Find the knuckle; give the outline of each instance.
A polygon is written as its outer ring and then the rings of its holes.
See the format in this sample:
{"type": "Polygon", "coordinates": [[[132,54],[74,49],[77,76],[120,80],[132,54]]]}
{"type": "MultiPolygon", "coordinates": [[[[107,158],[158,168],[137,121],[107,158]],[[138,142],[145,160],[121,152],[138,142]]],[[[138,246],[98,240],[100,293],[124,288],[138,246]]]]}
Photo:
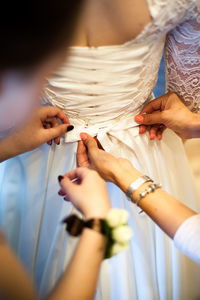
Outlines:
{"type": "Polygon", "coordinates": [[[95,144],[95,140],[94,142],[92,139],[88,139],[87,138],[86,143],[89,148],[94,148],[95,144]]]}
{"type": "Polygon", "coordinates": [[[178,95],[174,92],[170,92],[166,95],[168,95],[168,98],[173,98],[171,99],[178,98],[178,95]]]}
{"type": "Polygon", "coordinates": [[[169,119],[169,115],[168,111],[165,110],[161,112],[160,115],[161,121],[164,122],[168,120],[169,119]]]}
{"type": "Polygon", "coordinates": [[[150,114],[146,114],[143,116],[144,120],[144,124],[147,123],[148,124],[151,120],[151,115],[150,114]]]}

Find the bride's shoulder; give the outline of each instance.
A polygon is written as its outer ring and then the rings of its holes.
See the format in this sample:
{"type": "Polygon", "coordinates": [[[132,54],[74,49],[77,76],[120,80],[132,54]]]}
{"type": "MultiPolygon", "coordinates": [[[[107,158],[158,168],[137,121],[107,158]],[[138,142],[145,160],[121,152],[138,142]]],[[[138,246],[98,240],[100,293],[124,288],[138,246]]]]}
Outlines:
{"type": "Polygon", "coordinates": [[[147,0],[153,17],[163,24],[166,23],[166,25],[168,24],[172,26],[172,27],[181,23],[188,18],[188,14],[196,10],[200,9],[200,0],[173,0],[175,1],[169,0],[147,0]]]}
{"type": "Polygon", "coordinates": [[[160,9],[164,9],[168,11],[172,11],[175,13],[179,12],[183,13],[187,13],[188,9],[189,10],[195,5],[200,7],[200,0],[173,0],[175,1],[169,0],[147,0],[151,9],[154,9],[155,11],[160,9]]]}
{"type": "Polygon", "coordinates": [[[150,6],[158,7],[160,6],[162,7],[175,8],[177,9],[182,8],[188,9],[194,2],[200,2],[200,0],[173,0],[175,1],[167,0],[147,0],[150,6]]]}

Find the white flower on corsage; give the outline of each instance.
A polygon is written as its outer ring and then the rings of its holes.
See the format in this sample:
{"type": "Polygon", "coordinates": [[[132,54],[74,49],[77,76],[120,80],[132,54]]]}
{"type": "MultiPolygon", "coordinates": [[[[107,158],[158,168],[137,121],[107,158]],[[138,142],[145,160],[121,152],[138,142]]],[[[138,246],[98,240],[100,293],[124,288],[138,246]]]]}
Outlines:
{"type": "Polygon", "coordinates": [[[120,243],[126,243],[130,240],[132,236],[132,232],[129,226],[127,225],[121,225],[118,227],[113,229],[112,234],[113,239],[117,242],[120,243]]]}
{"type": "Polygon", "coordinates": [[[112,209],[108,214],[105,220],[105,233],[107,237],[108,241],[107,242],[107,246],[105,258],[108,258],[122,251],[127,249],[129,246],[129,242],[132,236],[132,232],[131,228],[127,225],[128,217],[128,213],[126,210],[122,209],[112,209]]]}
{"type": "Polygon", "coordinates": [[[112,256],[120,252],[128,249],[129,245],[129,243],[123,243],[125,244],[119,243],[114,243],[114,244],[111,249],[111,256],[112,256]]]}
{"type": "Polygon", "coordinates": [[[118,209],[114,208],[116,209],[111,209],[108,214],[107,213],[106,220],[107,222],[110,227],[114,228],[118,226],[126,224],[128,220],[128,212],[126,210],[122,209],[118,209]]]}

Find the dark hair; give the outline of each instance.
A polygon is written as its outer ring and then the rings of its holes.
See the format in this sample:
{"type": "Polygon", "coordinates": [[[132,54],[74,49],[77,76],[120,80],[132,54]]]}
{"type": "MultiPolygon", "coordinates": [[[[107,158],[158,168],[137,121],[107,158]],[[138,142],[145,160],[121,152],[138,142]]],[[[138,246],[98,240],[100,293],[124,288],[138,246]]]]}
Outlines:
{"type": "Polygon", "coordinates": [[[33,67],[43,61],[46,57],[50,56],[55,52],[68,44],[73,33],[76,20],[80,11],[82,0],[43,0],[11,1],[7,0],[1,8],[0,17],[0,39],[1,43],[0,48],[0,72],[10,69],[24,69],[33,67]]]}

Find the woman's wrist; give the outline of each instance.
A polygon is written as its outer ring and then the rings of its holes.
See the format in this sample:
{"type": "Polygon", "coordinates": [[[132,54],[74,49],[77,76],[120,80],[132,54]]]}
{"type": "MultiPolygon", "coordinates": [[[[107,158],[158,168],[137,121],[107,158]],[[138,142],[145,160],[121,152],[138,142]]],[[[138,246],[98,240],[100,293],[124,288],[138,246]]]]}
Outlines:
{"type": "MultiPolygon", "coordinates": [[[[139,197],[141,192],[144,192],[145,189],[148,188],[149,184],[150,186],[150,182],[146,182],[140,186],[132,195],[131,199],[133,203],[137,203],[136,202],[139,197]]],[[[148,194],[139,202],[138,206],[139,206],[144,202],[147,197],[148,199],[148,194]]]]}
{"type": "Polygon", "coordinates": [[[5,138],[4,138],[0,140],[0,162],[2,162],[14,156],[15,154],[15,146],[12,140],[12,137],[10,136],[5,138]]]}
{"type": "Polygon", "coordinates": [[[18,132],[13,133],[13,134],[6,137],[2,139],[0,139],[0,162],[2,162],[13,157],[21,154],[29,150],[27,147],[24,147],[22,141],[20,140],[20,136],[18,133],[18,132]]]}
{"type": "Polygon", "coordinates": [[[128,188],[130,184],[142,175],[139,171],[135,169],[129,161],[125,159],[118,159],[117,168],[116,166],[115,174],[113,174],[114,181],[113,182],[122,190],[126,193],[128,188]]]}
{"type": "Polygon", "coordinates": [[[99,209],[98,208],[92,209],[88,209],[84,214],[85,219],[87,220],[91,219],[96,218],[104,219],[107,215],[109,211],[112,208],[110,207],[112,206],[108,205],[103,208],[99,209]]]}
{"type": "MultiPolygon", "coordinates": [[[[128,225],[128,214],[126,210],[120,209],[114,208],[116,209],[110,209],[104,218],[94,217],[88,220],[84,220],[80,218],[76,215],[71,215],[65,218],[62,222],[66,224],[66,231],[71,235],[76,237],[81,235],[86,229],[90,231],[94,231],[103,236],[103,241],[106,242],[105,254],[105,258],[108,258],[114,255],[123,250],[127,249],[129,245],[129,242],[132,236],[132,231],[128,225]]],[[[94,236],[97,234],[93,234],[94,236]]]]}

